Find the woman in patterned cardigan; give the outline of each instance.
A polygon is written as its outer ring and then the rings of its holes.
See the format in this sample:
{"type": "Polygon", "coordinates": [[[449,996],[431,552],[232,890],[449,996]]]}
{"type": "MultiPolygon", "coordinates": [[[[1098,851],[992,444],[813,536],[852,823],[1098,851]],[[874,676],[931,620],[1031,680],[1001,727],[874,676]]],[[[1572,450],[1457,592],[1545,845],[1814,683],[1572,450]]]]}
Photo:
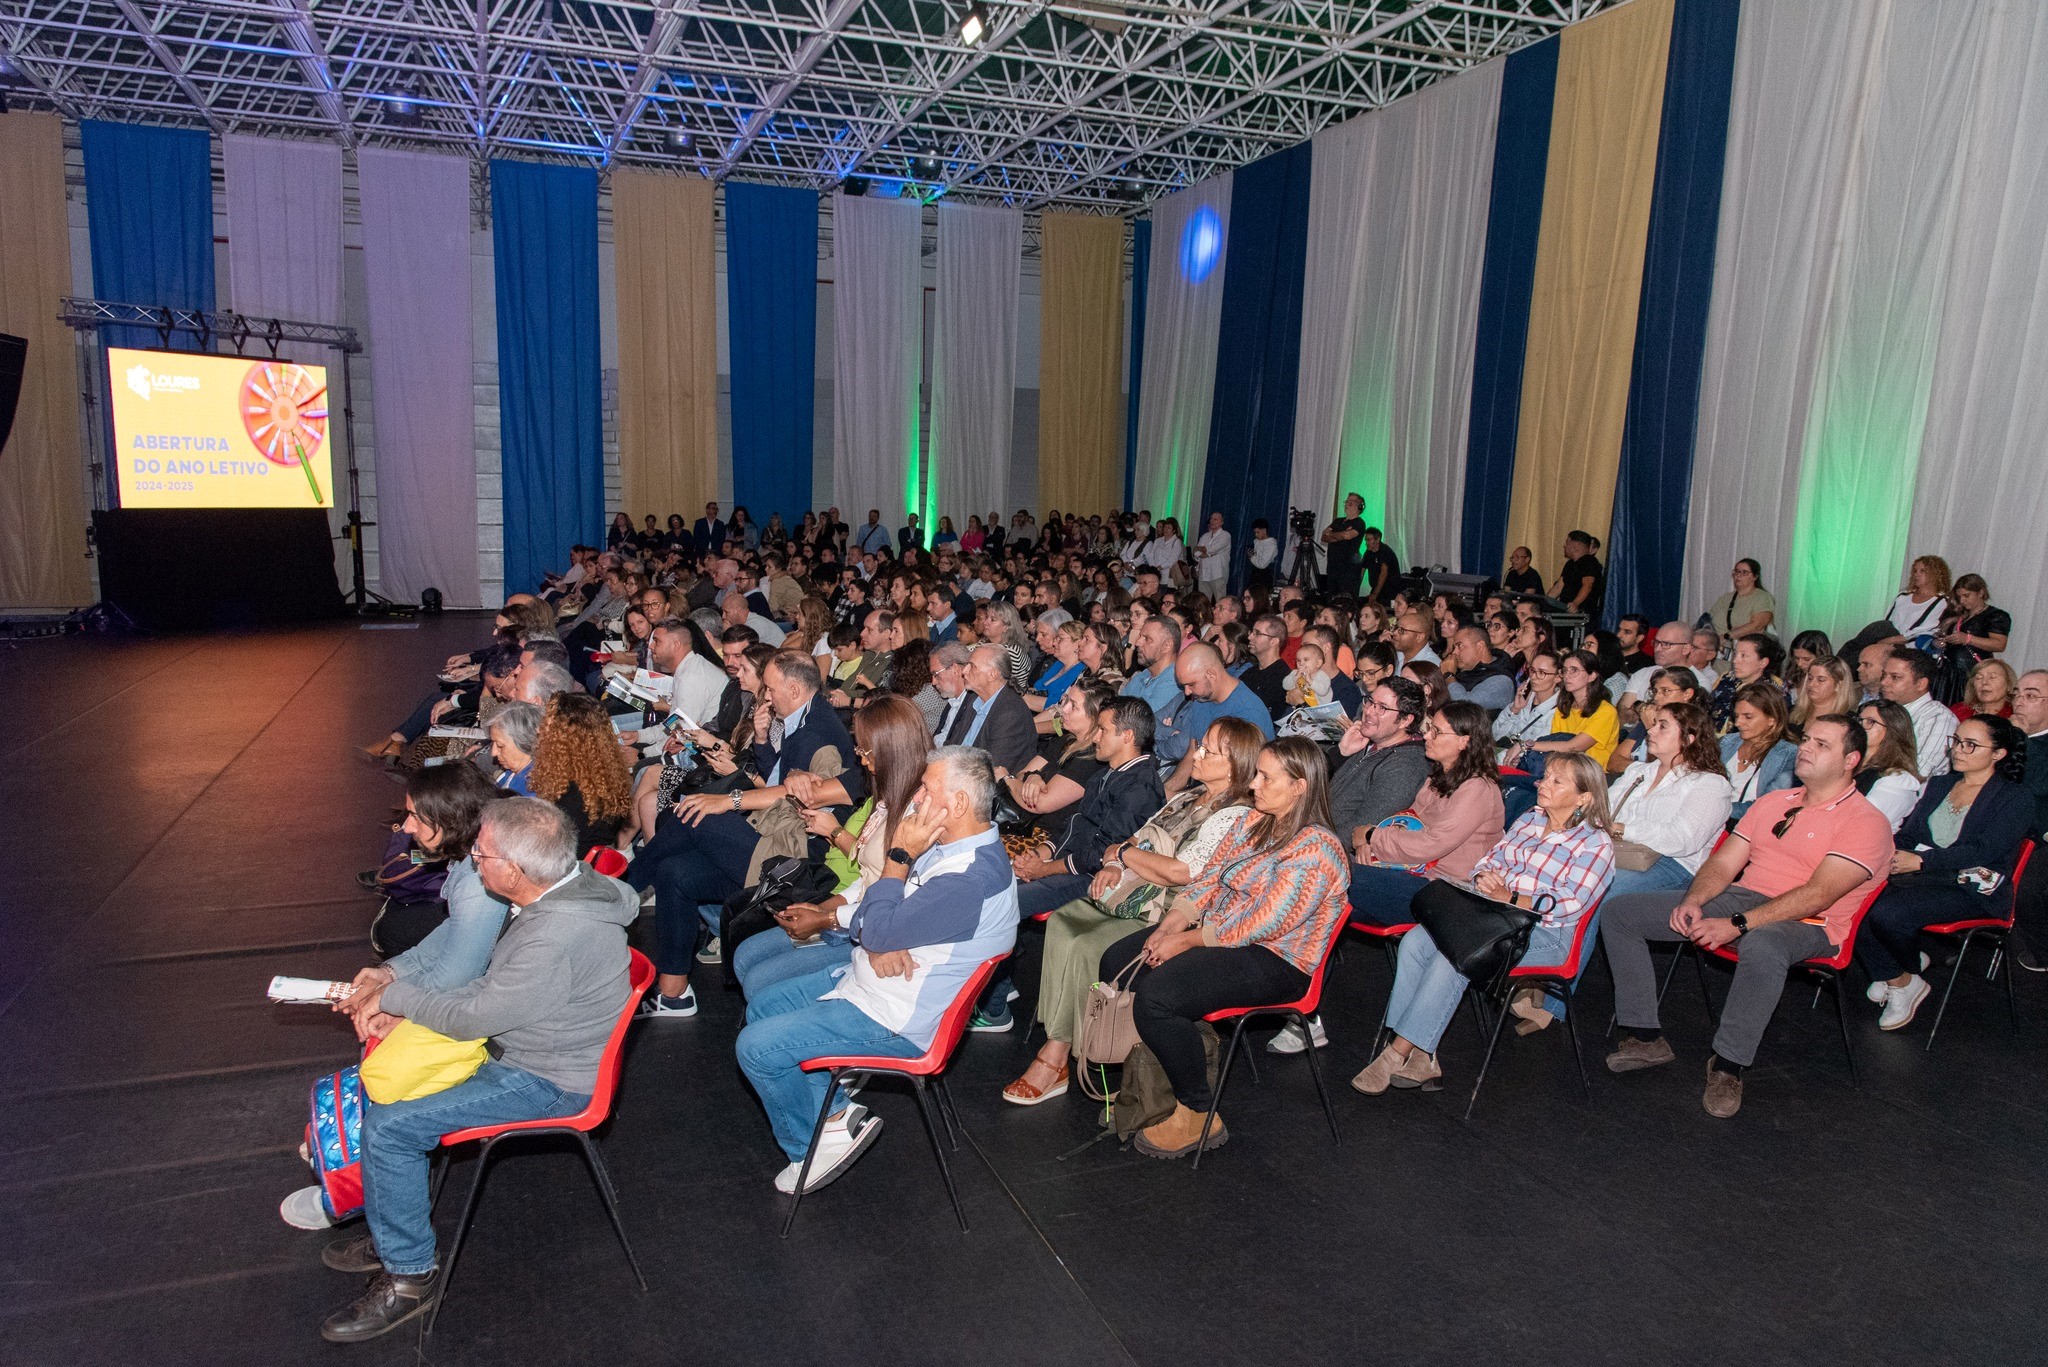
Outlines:
{"type": "MultiPolygon", "coordinates": [[[[1350,865],[1330,826],[1325,761],[1311,741],[1285,737],[1264,747],[1251,788],[1255,815],[1226,838],[1149,936],[1124,938],[1104,952],[1099,974],[1106,983],[1142,957],[1134,976],[1134,1022],[1139,1036],[1160,1062],[1177,1098],[1174,1113],[1138,1135],[1135,1147],[1149,1156],[1173,1159],[1195,1151],[1212,1098],[1201,1032],[1202,1017],[1221,1008],[1282,1003],[1300,998],[1344,911],[1350,865]]],[[[1213,1149],[1228,1140],[1228,1130],[1218,1115],[1206,1144],[1213,1149]]]]}

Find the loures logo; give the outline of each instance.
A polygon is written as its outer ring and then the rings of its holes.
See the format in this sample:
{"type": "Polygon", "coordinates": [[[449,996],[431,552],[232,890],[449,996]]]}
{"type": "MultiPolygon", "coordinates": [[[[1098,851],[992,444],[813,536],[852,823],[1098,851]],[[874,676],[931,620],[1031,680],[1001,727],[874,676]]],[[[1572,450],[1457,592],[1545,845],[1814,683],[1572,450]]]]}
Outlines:
{"type": "Polygon", "coordinates": [[[125,373],[125,380],[129,389],[144,400],[150,399],[154,393],[197,392],[200,388],[199,377],[187,375],[169,375],[154,373],[147,366],[138,364],[129,368],[125,373]]]}

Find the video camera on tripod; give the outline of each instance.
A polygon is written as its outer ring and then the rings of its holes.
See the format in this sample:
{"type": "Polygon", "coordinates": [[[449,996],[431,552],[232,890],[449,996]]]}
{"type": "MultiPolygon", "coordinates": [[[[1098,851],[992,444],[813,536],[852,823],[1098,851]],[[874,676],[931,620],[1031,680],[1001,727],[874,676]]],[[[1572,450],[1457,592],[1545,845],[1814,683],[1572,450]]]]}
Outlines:
{"type": "Polygon", "coordinates": [[[1286,523],[1295,541],[1292,565],[1285,581],[1312,592],[1321,586],[1322,575],[1318,559],[1318,516],[1313,510],[1290,507],[1286,523]]]}

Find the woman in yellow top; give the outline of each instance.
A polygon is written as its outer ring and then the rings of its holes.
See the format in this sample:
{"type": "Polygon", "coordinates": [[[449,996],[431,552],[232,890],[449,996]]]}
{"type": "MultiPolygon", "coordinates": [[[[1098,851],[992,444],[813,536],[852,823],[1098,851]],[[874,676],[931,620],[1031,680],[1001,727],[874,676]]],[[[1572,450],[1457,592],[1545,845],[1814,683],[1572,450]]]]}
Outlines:
{"type": "Polygon", "coordinates": [[[1619,714],[1605,694],[1598,658],[1589,651],[1580,650],[1565,656],[1562,666],[1562,686],[1550,737],[1529,743],[1526,751],[1540,753],[1585,753],[1604,769],[1620,737],[1619,714]]]}

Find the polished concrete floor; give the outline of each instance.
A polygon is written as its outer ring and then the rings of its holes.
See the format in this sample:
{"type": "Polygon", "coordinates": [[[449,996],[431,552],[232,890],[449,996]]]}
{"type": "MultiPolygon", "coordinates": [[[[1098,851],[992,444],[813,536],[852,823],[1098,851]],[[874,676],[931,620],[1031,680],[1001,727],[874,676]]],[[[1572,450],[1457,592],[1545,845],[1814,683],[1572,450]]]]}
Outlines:
{"type": "MultiPolygon", "coordinates": [[[[653,1291],[638,1294],[580,1163],[570,1152],[512,1153],[497,1162],[438,1330],[342,1349],[319,1341],[316,1326],[356,1285],[318,1263],[323,1237],[286,1228],[274,1207],[307,1174],[295,1157],[311,1076],[350,1059],[352,1039],[326,1012],[264,1003],[272,973],[344,976],[365,962],[370,903],[352,876],[373,861],[397,787],[350,754],[410,708],[437,660],[474,644],[487,622],[456,616],[405,630],[317,629],[130,642],[71,639],[0,647],[0,652],[0,1364],[568,1363],[1209,1364],[1410,1363],[2020,1363],[2048,1361],[2044,1074],[2048,981],[2023,980],[2017,1035],[1996,986],[1966,975],[1933,1054],[1923,1026],[1884,1036],[1859,996],[1851,1020],[1863,1086],[1849,1086],[1830,1008],[1788,993],[1736,1120],[1713,1121],[1697,1103],[1709,1022],[1689,970],[1672,989],[1676,1066],[1577,1088],[1558,1032],[1505,1043],[1473,1122],[1460,1119],[1479,1048],[1462,1017],[1442,1049],[1452,1089],[1366,1100],[1340,1085],[1364,1060],[1389,982],[1380,953],[1357,942],[1332,974],[1328,1068],[1338,1082],[1342,1145],[1332,1146],[1299,1058],[1233,1080],[1225,1108],[1233,1138],[1199,1173],[1100,1146],[1062,1160],[1094,1127],[1079,1095],[1023,1111],[996,1098],[1028,1052],[1019,1034],[968,1037],[953,1078],[969,1139],[956,1166],[973,1231],[958,1232],[908,1095],[871,1091],[887,1133],[848,1177],[806,1203],[793,1237],[779,1240],[778,1153],[731,1059],[738,1012],[715,967],[700,975],[701,1016],[644,1028],[632,1042],[617,1117],[604,1142],[653,1291]]],[[[1609,985],[1597,965],[1587,983],[1582,1020],[1605,1023],[1609,985]]],[[[1030,1000],[1038,937],[1027,933],[1020,978],[1030,1000]]]]}

